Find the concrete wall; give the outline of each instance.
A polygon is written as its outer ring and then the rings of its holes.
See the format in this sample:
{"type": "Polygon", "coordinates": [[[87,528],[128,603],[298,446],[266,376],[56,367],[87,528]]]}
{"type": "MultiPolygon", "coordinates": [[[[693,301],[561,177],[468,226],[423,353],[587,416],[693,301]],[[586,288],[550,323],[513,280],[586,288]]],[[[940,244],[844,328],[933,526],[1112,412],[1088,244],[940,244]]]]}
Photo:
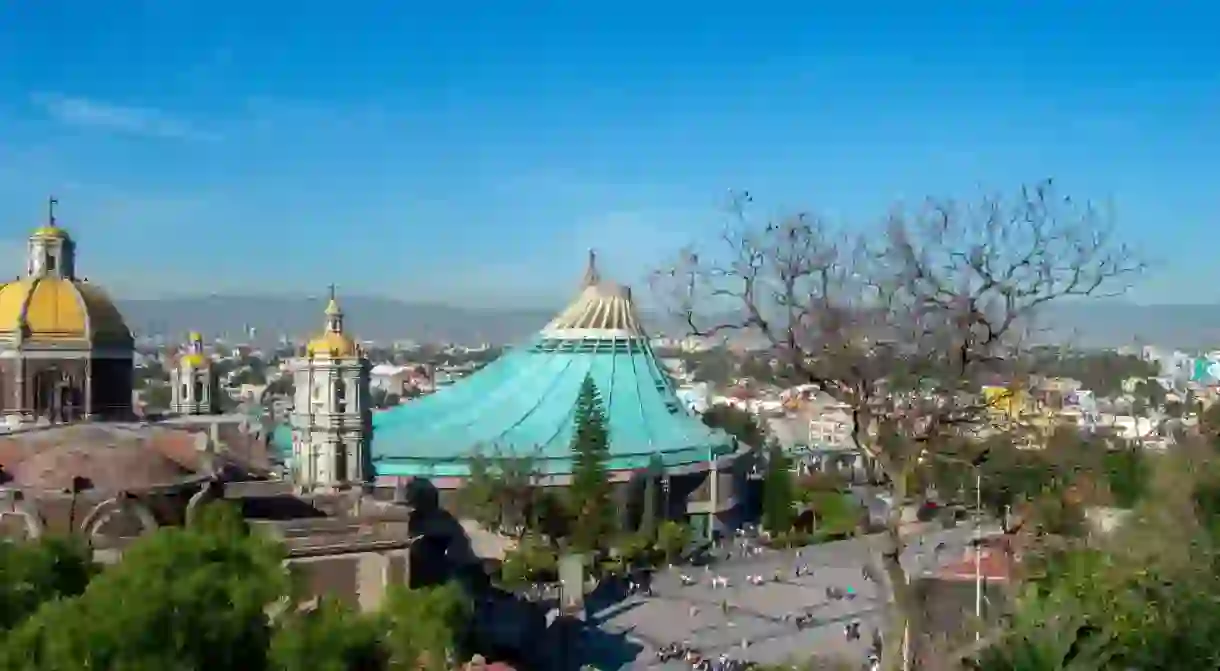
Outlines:
{"type": "Polygon", "coordinates": [[[392,585],[408,585],[409,567],[408,552],[405,550],[354,552],[344,554],[294,558],[289,559],[289,564],[302,575],[306,588],[306,598],[326,596],[342,599],[345,603],[365,611],[376,610],[381,606],[388,590],[392,585]]]}

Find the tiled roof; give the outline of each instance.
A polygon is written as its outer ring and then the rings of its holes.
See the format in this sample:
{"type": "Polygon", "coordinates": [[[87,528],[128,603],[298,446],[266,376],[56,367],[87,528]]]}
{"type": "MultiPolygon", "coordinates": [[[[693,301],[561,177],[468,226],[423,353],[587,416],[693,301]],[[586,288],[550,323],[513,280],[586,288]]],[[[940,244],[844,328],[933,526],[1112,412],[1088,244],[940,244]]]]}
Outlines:
{"type": "Polygon", "coordinates": [[[13,486],[37,489],[63,490],[71,488],[75,477],[85,478],[91,489],[110,491],[127,490],[135,491],[174,483],[201,473],[205,467],[196,434],[184,430],[131,424],[107,424],[98,423],[45,428],[0,436],[0,465],[13,486]]]}
{"type": "Polygon", "coordinates": [[[1005,581],[1011,578],[1014,572],[1015,565],[1008,552],[1001,548],[984,546],[981,551],[981,560],[976,562],[976,555],[973,549],[968,549],[962,560],[945,565],[937,573],[937,577],[946,580],[976,580],[976,565],[981,568],[982,578],[988,581],[1005,581]]]}

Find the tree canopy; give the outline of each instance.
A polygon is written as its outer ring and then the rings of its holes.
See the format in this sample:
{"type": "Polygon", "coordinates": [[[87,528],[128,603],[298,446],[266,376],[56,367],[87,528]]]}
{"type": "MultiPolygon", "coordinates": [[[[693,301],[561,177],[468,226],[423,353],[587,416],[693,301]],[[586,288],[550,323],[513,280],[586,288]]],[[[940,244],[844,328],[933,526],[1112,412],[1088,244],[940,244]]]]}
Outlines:
{"type": "Polygon", "coordinates": [[[1049,560],[1052,564],[1026,582],[1014,609],[1010,625],[980,659],[977,667],[995,671],[1090,669],[1163,669],[1170,671],[1220,667],[1220,538],[1215,534],[1214,512],[1206,501],[1214,501],[1220,481],[1215,463],[1197,453],[1175,453],[1158,460],[1151,494],[1141,501],[1130,519],[1114,534],[1058,549],[1049,560]]]}
{"type": "Polygon", "coordinates": [[[327,597],[313,607],[306,607],[280,543],[250,529],[233,509],[223,504],[210,504],[189,527],[162,528],[131,543],[118,563],[99,571],[81,548],[67,541],[52,539],[0,545],[0,588],[4,629],[0,634],[0,671],[78,671],[83,668],[131,671],[242,669],[253,671],[378,671],[394,668],[452,669],[451,661],[464,659],[463,642],[471,604],[454,584],[412,591],[402,585],[392,590],[381,613],[361,614],[327,597]]]}
{"type": "Polygon", "coordinates": [[[767,434],[754,415],[745,410],[729,404],[719,403],[711,406],[702,415],[702,421],[709,427],[721,429],[738,440],[743,445],[756,448],[762,448],[766,442],[767,434]]]}

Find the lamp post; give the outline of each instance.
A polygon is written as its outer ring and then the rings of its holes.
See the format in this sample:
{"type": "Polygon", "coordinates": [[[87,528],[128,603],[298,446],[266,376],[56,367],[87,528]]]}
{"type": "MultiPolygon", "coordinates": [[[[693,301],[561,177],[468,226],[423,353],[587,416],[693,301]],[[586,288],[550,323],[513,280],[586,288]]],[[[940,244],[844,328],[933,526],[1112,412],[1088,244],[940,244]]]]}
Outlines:
{"type": "MultiPolygon", "coordinates": [[[[982,477],[982,467],[988,460],[990,456],[990,448],[986,448],[974,458],[967,462],[963,459],[959,459],[942,455],[933,455],[933,458],[950,463],[967,464],[974,470],[976,491],[975,502],[973,539],[974,551],[974,569],[975,597],[974,611],[976,619],[981,621],[983,612],[982,533],[983,510],[981,493],[982,477]]],[[[976,642],[981,639],[981,628],[975,635],[976,642]]],[[[923,462],[923,454],[919,460],[923,462]]]]}
{"type": "Polygon", "coordinates": [[[976,498],[974,540],[975,548],[975,615],[979,623],[979,628],[976,632],[975,638],[977,643],[981,638],[981,629],[983,597],[982,550],[982,530],[983,510],[981,493],[982,477],[982,467],[990,457],[990,450],[986,449],[971,461],[975,474],[976,498]]]}
{"type": "MultiPolygon", "coordinates": [[[[982,514],[981,491],[981,469],[977,464],[975,469],[976,481],[976,496],[975,539],[975,616],[981,623],[982,615],[982,590],[983,582],[982,573],[981,530],[982,514]]],[[[981,637],[981,628],[976,631],[976,643],[981,637]]]]}

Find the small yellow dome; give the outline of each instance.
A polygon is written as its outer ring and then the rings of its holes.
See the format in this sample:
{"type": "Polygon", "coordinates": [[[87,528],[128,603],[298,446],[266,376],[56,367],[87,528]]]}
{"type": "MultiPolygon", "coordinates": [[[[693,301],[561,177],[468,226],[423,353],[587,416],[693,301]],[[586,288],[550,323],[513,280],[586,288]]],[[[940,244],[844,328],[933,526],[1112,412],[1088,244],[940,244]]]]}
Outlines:
{"type": "Polygon", "coordinates": [[[68,232],[64,229],[52,223],[38,228],[33,231],[30,237],[37,239],[50,239],[65,240],[70,239],[68,232]]]}
{"type": "Polygon", "coordinates": [[[340,358],[352,357],[358,355],[358,346],[354,340],[342,332],[328,331],[308,342],[306,351],[309,356],[340,358]]]}
{"type": "Polygon", "coordinates": [[[19,336],[28,341],[54,342],[80,340],[92,342],[96,340],[130,342],[132,336],[119,311],[102,290],[83,281],[51,277],[28,277],[0,286],[0,337],[11,339],[19,336]]]}
{"type": "Polygon", "coordinates": [[[201,354],[192,352],[183,355],[178,358],[179,366],[189,366],[193,368],[203,368],[208,364],[208,360],[201,354]]]}

